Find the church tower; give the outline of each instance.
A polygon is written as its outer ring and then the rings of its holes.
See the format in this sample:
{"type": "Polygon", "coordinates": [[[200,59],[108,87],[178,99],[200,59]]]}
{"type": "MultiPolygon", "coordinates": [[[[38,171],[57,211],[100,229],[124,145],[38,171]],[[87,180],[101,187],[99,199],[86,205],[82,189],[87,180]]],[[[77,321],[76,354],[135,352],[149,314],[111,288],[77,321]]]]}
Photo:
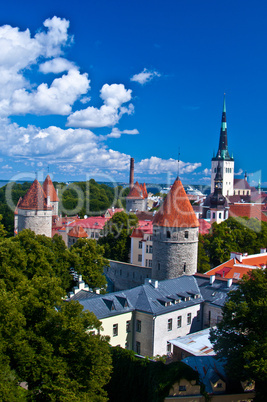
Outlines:
{"type": "Polygon", "coordinates": [[[217,171],[216,174],[214,182],[214,192],[211,197],[210,200],[210,223],[216,222],[218,224],[228,218],[228,205],[226,199],[223,195],[222,193],[223,183],[223,178],[221,172],[221,161],[218,161],[217,171]]]}
{"type": "Polygon", "coordinates": [[[214,186],[216,173],[217,173],[218,164],[220,163],[221,168],[222,182],[222,195],[225,196],[230,195],[230,196],[234,194],[234,161],[233,157],[230,157],[228,149],[227,129],[226,114],[226,109],[225,94],[224,97],[222,117],[221,125],[219,146],[218,151],[216,157],[212,157],[211,176],[211,193],[213,193],[215,189],[214,186]]]}
{"type": "Polygon", "coordinates": [[[159,210],[155,216],[153,222],[153,249],[152,272],[152,278],[159,280],[172,279],[184,275],[192,275],[196,273],[197,268],[198,233],[199,227],[199,223],[180,180],[177,178],[159,210]]]}

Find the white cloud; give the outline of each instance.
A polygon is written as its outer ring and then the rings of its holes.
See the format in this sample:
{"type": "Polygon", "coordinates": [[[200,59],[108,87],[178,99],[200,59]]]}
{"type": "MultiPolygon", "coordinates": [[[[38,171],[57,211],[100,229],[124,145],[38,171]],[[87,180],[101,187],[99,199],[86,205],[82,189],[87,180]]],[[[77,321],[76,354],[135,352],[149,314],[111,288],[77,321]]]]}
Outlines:
{"type": "Polygon", "coordinates": [[[80,74],[73,63],[59,56],[63,53],[63,48],[69,44],[72,39],[68,34],[69,21],[56,17],[44,21],[45,30],[39,32],[32,38],[29,29],[22,32],[19,28],[6,25],[0,27],[0,115],[5,116],[29,113],[44,114],[67,114],[71,112],[71,106],[79,97],[87,92],[90,87],[87,74],[80,74]],[[26,70],[29,72],[32,66],[42,62],[39,70],[45,73],[51,72],[56,73],[68,71],[68,73],[59,78],[55,79],[49,87],[47,83],[42,83],[34,90],[35,84],[30,82],[31,74],[27,74],[27,78],[23,75],[26,70]],[[44,59],[49,57],[49,61],[44,59]]]}
{"type": "Polygon", "coordinates": [[[241,168],[240,168],[238,172],[233,174],[236,176],[238,176],[242,175],[243,171],[241,168]]]}
{"type": "Polygon", "coordinates": [[[10,114],[17,115],[29,113],[42,115],[51,114],[57,114],[66,115],[70,113],[72,104],[79,98],[79,96],[86,93],[90,87],[90,81],[88,78],[86,73],[82,74],[76,69],[72,69],[65,75],[53,81],[50,87],[45,83],[40,84],[36,90],[31,92],[28,91],[24,88],[15,90],[10,98],[0,101],[0,113],[5,116],[10,114]]]}
{"type": "Polygon", "coordinates": [[[85,104],[91,101],[91,97],[85,96],[81,98],[80,101],[81,103],[85,104]]]}
{"type": "MultiPolygon", "coordinates": [[[[151,173],[154,172],[155,174],[167,172],[171,172],[178,173],[178,161],[171,158],[167,160],[153,156],[150,158],[145,159],[135,164],[136,172],[143,172],[147,171],[151,173]]],[[[179,170],[180,174],[188,173],[192,172],[202,165],[199,163],[192,163],[180,161],[179,164],[179,170]]]]}
{"type": "Polygon", "coordinates": [[[211,169],[205,168],[202,173],[206,176],[210,176],[211,174],[211,169]]]}
{"type": "Polygon", "coordinates": [[[56,74],[61,73],[65,71],[69,71],[71,69],[75,68],[75,64],[64,58],[59,57],[51,60],[49,60],[40,65],[39,68],[40,71],[45,74],[49,73],[53,73],[56,74]]]}
{"type": "Polygon", "coordinates": [[[152,80],[153,78],[162,76],[161,75],[161,74],[156,71],[152,70],[149,70],[145,68],[144,69],[141,73],[133,75],[134,76],[129,79],[132,81],[140,83],[142,85],[143,85],[152,80]]]}
{"type": "Polygon", "coordinates": [[[104,136],[101,136],[101,139],[112,138],[120,138],[122,134],[131,135],[135,135],[139,134],[139,131],[137,129],[129,130],[124,130],[120,131],[118,128],[114,127],[113,126],[111,133],[108,134],[104,136]]]}
{"type": "Polygon", "coordinates": [[[99,109],[95,107],[91,106],[85,109],[77,111],[70,115],[68,118],[67,126],[86,128],[105,127],[115,126],[118,122],[123,114],[132,114],[134,109],[133,105],[131,104],[127,107],[121,107],[121,105],[131,100],[131,90],[126,90],[123,84],[113,84],[111,85],[105,84],[102,88],[100,92],[100,97],[103,99],[104,103],[99,109]]]}

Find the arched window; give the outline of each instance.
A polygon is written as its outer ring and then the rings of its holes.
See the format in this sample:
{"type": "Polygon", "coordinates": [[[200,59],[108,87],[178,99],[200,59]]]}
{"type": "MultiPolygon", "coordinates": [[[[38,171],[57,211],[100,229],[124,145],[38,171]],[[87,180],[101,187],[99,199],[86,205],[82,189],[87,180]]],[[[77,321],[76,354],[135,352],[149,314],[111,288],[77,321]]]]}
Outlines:
{"type": "Polygon", "coordinates": [[[188,239],[189,237],[189,232],[187,231],[185,231],[185,238],[188,239]]]}
{"type": "Polygon", "coordinates": [[[185,274],[186,270],[186,263],[184,263],[184,268],[183,266],[184,272],[185,274]]]}

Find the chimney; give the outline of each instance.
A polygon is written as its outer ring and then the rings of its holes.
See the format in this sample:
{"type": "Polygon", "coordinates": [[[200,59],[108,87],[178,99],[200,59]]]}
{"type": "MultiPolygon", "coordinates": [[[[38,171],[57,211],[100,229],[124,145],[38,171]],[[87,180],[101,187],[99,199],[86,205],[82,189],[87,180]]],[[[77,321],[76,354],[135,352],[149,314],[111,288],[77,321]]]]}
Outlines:
{"type": "Polygon", "coordinates": [[[212,285],[215,280],[215,275],[211,275],[210,278],[210,285],[211,283],[212,285]]]}
{"type": "Polygon", "coordinates": [[[130,189],[133,187],[134,183],[134,158],[131,158],[130,161],[130,184],[129,182],[130,189]]]}
{"type": "Polygon", "coordinates": [[[227,288],[230,288],[232,285],[232,278],[231,278],[227,280],[227,288]]]}
{"type": "Polygon", "coordinates": [[[230,259],[234,259],[233,258],[237,259],[241,264],[242,262],[242,253],[236,252],[231,252],[230,255],[230,259]]]}
{"type": "Polygon", "coordinates": [[[261,248],[260,251],[260,253],[266,253],[266,248],[261,248]]]}

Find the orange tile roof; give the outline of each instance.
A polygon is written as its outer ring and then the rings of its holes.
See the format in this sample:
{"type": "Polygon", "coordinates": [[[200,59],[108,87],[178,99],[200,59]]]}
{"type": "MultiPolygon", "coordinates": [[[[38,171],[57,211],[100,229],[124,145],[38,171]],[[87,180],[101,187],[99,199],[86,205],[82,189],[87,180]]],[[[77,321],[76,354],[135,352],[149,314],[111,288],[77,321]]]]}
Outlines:
{"type": "Polygon", "coordinates": [[[127,197],[125,198],[137,198],[142,199],[147,198],[147,191],[145,183],[143,185],[136,182],[132,188],[131,189],[127,197]]]}
{"type": "Polygon", "coordinates": [[[115,213],[122,212],[125,210],[122,208],[110,208],[108,209],[107,210],[107,211],[109,214],[111,218],[115,213]]]}
{"type": "Polygon", "coordinates": [[[237,258],[233,258],[205,273],[209,276],[216,275],[228,279],[232,278],[237,279],[241,279],[243,276],[248,274],[252,270],[258,268],[263,268],[267,266],[267,253],[262,253],[248,256],[244,256],[240,253],[241,257],[239,261],[237,258]]]}
{"type": "Polygon", "coordinates": [[[267,216],[263,213],[264,209],[264,205],[259,204],[243,203],[238,203],[230,205],[229,216],[232,217],[241,217],[256,218],[259,220],[267,222],[267,216]]]}
{"type": "Polygon", "coordinates": [[[19,203],[18,205],[18,209],[33,210],[52,210],[52,207],[47,207],[46,197],[42,187],[36,178],[23,198],[19,203]]]}
{"type": "Polygon", "coordinates": [[[139,221],[138,224],[138,228],[133,229],[132,235],[129,237],[143,238],[143,235],[146,234],[153,234],[153,226],[152,221],[148,221],[144,220],[146,221],[139,221]]]}
{"type": "Polygon", "coordinates": [[[50,196],[50,201],[53,202],[59,202],[59,200],[55,189],[52,181],[49,175],[48,174],[43,184],[43,188],[44,192],[46,195],[46,197],[50,196]]]}
{"type": "Polygon", "coordinates": [[[96,217],[89,217],[85,219],[77,219],[73,222],[68,225],[68,227],[72,227],[79,226],[84,227],[82,228],[96,229],[102,230],[103,229],[106,222],[109,221],[110,218],[102,217],[103,216],[98,216],[96,217]]]}
{"type": "Polygon", "coordinates": [[[85,231],[81,226],[76,226],[72,228],[68,234],[68,236],[73,237],[80,238],[84,238],[88,237],[88,235],[85,231]]]}
{"type": "Polygon", "coordinates": [[[176,179],[171,189],[167,195],[161,207],[154,217],[153,224],[156,225],[166,227],[199,227],[199,223],[194,211],[188,199],[187,195],[181,182],[179,179],[176,179]]]}

